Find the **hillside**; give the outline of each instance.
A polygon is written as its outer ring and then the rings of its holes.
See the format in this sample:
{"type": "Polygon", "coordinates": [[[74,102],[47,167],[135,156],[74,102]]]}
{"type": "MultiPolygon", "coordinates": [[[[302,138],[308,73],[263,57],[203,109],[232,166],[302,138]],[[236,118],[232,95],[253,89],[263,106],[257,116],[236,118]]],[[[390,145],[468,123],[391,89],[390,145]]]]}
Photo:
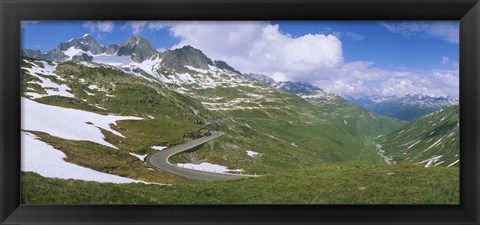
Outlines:
{"type": "Polygon", "coordinates": [[[263,83],[289,93],[297,95],[306,100],[310,103],[318,107],[318,109],[336,118],[337,120],[342,122],[352,130],[360,135],[370,138],[376,137],[380,135],[384,135],[399,128],[405,124],[405,122],[400,120],[385,116],[381,116],[367,110],[355,104],[350,103],[340,96],[330,93],[328,93],[317,87],[309,83],[285,81],[276,82],[264,75],[256,74],[244,74],[244,76],[263,83]]]}
{"type": "Polygon", "coordinates": [[[306,99],[306,100],[332,115],[356,132],[369,138],[373,138],[382,135],[384,135],[396,130],[405,125],[404,121],[385,116],[378,115],[363,108],[345,101],[342,97],[335,95],[319,91],[318,91],[308,95],[303,95],[302,98],[306,99]]]}
{"type": "Polygon", "coordinates": [[[391,156],[394,162],[411,162],[424,164],[425,167],[436,166],[443,166],[450,167],[459,165],[459,150],[460,146],[459,137],[459,106],[450,106],[419,118],[411,122],[397,131],[391,133],[379,139],[381,147],[387,155],[391,156]]]}

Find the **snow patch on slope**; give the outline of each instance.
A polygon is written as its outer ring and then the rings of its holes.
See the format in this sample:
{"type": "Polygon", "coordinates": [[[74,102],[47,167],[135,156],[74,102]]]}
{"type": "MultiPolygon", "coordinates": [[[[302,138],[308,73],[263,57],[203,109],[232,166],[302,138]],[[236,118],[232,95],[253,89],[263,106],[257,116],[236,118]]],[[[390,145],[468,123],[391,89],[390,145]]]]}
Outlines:
{"type": "Polygon", "coordinates": [[[21,132],[21,141],[22,145],[21,152],[21,170],[27,172],[34,172],[44,177],[66,179],[74,179],[88,181],[92,181],[104,183],[147,183],[140,181],[131,179],[105,173],[83,167],[64,161],[67,156],[62,152],[47,144],[37,139],[36,135],[26,132],[21,132]]]}
{"type": "Polygon", "coordinates": [[[248,156],[253,157],[254,157],[260,153],[249,150],[246,150],[248,156]]]}
{"type": "Polygon", "coordinates": [[[159,151],[164,149],[168,147],[164,146],[151,146],[151,148],[155,150],[159,150],[159,151]]]}
{"type": "Polygon", "coordinates": [[[147,154],[142,155],[133,153],[131,152],[129,152],[129,154],[135,157],[136,157],[142,161],[145,161],[145,159],[147,156],[147,154]]]}
{"type": "Polygon", "coordinates": [[[225,166],[214,164],[209,163],[205,162],[203,162],[199,164],[185,163],[186,164],[178,163],[177,162],[177,166],[184,168],[208,172],[220,173],[237,172],[242,172],[245,170],[241,169],[229,169],[225,166]]]}
{"type": "Polygon", "coordinates": [[[45,132],[53,136],[59,137],[64,139],[89,141],[117,149],[117,147],[105,141],[104,136],[99,128],[104,129],[120,137],[124,137],[122,134],[110,128],[111,123],[115,125],[115,121],[120,120],[142,120],[143,118],[128,116],[119,116],[107,115],[107,116],[85,111],[41,104],[26,98],[22,98],[22,130],[28,130],[45,132]]]}
{"type": "Polygon", "coordinates": [[[47,94],[41,94],[33,92],[26,92],[26,95],[30,96],[33,98],[38,98],[46,96],[55,96],[55,95],[74,98],[74,94],[70,93],[71,90],[67,85],[54,82],[49,78],[43,76],[52,76],[56,78],[54,79],[60,80],[64,79],[55,74],[55,67],[50,65],[44,61],[38,61],[43,64],[44,68],[39,67],[35,64],[31,63],[32,67],[30,68],[21,68],[26,70],[28,74],[37,78],[40,80],[40,83],[35,81],[31,81],[28,83],[34,83],[39,85],[45,90],[47,94]]]}
{"type": "Polygon", "coordinates": [[[80,55],[85,53],[91,56],[93,55],[89,52],[86,52],[80,49],[78,49],[73,46],[71,47],[65,51],[64,52],[65,55],[69,57],[68,58],[67,60],[72,60],[75,55],[80,55]]]}
{"type": "Polygon", "coordinates": [[[419,162],[420,164],[427,163],[425,164],[425,168],[431,167],[430,166],[434,163],[435,163],[440,160],[441,156],[442,157],[444,156],[442,155],[437,156],[433,155],[432,158],[419,162]]]}

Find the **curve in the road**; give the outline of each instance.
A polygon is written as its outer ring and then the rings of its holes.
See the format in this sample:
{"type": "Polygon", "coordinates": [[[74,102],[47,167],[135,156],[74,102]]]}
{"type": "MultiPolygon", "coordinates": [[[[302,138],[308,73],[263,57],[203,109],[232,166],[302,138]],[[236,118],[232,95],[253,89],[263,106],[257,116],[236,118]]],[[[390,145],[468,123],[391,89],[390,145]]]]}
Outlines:
{"type": "Polygon", "coordinates": [[[173,155],[190,150],[218,137],[224,134],[221,132],[211,132],[211,136],[206,136],[183,144],[168,148],[162,150],[158,152],[151,154],[146,157],[145,162],[154,169],[164,171],[178,175],[189,179],[201,181],[221,181],[234,180],[244,178],[252,177],[256,177],[259,175],[234,174],[220,173],[208,172],[184,168],[172,164],[167,160],[173,155]]]}

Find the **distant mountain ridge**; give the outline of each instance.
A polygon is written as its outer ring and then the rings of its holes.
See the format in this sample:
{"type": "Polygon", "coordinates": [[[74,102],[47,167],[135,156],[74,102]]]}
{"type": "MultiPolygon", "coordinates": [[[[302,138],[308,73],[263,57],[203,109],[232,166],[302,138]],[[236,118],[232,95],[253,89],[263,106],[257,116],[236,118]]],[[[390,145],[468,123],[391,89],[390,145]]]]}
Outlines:
{"type": "Polygon", "coordinates": [[[57,47],[47,52],[43,53],[37,50],[22,49],[22,55],[27,57],[47,60],[52,61],[64,61],[68,60],[77,61],[91,61],[92,54],[101,54],[106,52],[107,47],[101,45],[92,37],[88,34],[86,34],[80,38],[75,38],[59,44],[57,47]]]}
{"type": "Polygon", "coordinates": [[[204,70],[209,69],[209,66],[215,66],[222,69],[240,74],[240,72],[236,70],[225,62],[218,60],[213,61],[209,58],[200,50],[188,45],[177,49],[169,50],[162,52],[157,51],[148,40],[140,36],[133,36],[125,40],[119,44],[109,44],[106,46],[99,44],[90,34],[86,34],[80,38],[74,38],[60,44],[55,48],[49,51],[43,53],[39,50],[25,49],[20,50],[22,55],[31,58],[40,59],[57,62],[72,61],[79,61],[92,62],[96,56],[130,56],[131,60],[136,63],[142,63],[148,60],[157,60],[165,67],[181,73],[187,72],[185,66],[190,66],[204,70]]]}
{"type": "Polygon", "coordinates": [[[376,113],[407,121],[411,121],[421,116],[431,113],[447,106],[458,105],[458,99],[450,97],[435,97],[419,94],[409,94],[401,97],[395,96],[373,96],[357,98],[350,96],[346,96],[345,99],[350,102],[361,106],[376,113]]]}

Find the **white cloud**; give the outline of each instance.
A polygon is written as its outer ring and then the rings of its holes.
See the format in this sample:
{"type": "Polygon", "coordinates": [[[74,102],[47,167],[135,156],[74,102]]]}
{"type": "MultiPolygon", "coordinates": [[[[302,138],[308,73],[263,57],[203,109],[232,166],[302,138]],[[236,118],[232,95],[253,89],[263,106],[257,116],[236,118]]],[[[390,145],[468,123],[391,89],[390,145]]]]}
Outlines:
{"type": "Polygon", "coordinates": [[[455,68],[459,68],[459,63],[455,61],[452,60],[451,61],[449,57],[443,56],[441,60],[441,64],[447,66],[455,68]]]}
{"type": "MultiPolygon", "coordinates": [[[[336,94],[357,96],[372,95],[392,95],[421,94],[437,96],[442,95],[458,96],[458,69],[450,71],[424,71],[405,68],[385,69],[378,69],[373,62],[362,61],[344,62],[343,57],[342,43],[338,36],[322,34],[308,34],[296,37],[281,31],[278,25],[267,22],[244,22],[240,23],[222,22],[177,22],[167,25],[160,25],[161,29],[167,26],[172,36],[179,39],[179,43],[171,47],[176,48],[188,45],[201,49],[208,57],[225,61],[238,70],[244,73],[250,72],[268,75],[278,81],[285,80],[311,82],[325,90],[336,94]],[[445,85],[446,81],[452,85],[445,85]]],[[[427,29],[420,27],[410,27],[411,32],[427,29]]],[[[345,37],[346,31],[338,35],[345,37]]]]}
{"type": "Polygon", "coordinates": [[[365,39],[365,35],[352,32],[344,32],[343,35],[353,41],[360,41],[365,39]]]}
{"type": "Polygon", "coordinates": [[[143,30],[148,23],[147,21],[134,21],[130,22],[127,22],[125,26],[121,29],[124,29],[128,27],[130,28],[133,35],[139,35],[143,30]]]}
{"type": "Polygon", "coordinates": [[[323,75],[318,70],[331,68],[343,62],[342,47],[341,41],[335,35],[309,34],[298,37],[294,37],[279,30],[279,26],[265,22],[244,22],[240,23],[222,22],[186,22],[174,24],[170,29],[172,35],[180,39],[180,43],[174,46],[174,48],[190,45],[200,49],[211,58],[224,60],[237,69],[243,72],[251,72],[268,74],[280,80],[312,81],[323,75]]]}
{"type": "Polygon", "coordinates": [[[326,91],[342,95],[360,96],[381,95],[385,96],[396,95],[402,96],[408,94],[421,94],[433,96],[451,96],[458,97],[459,93],[459,74],[458,70],[433,70],[427,71],[408,69],[398,69],[388,70],[375,68],[374,64],[366,62],[353,62],[341,66],[331,71],[332,76],[328,78],[313,82],[326,91]]]}
{"type": "Polygon", "coordinates": [[[167,27],[171,25],[172,23],[173,22],[161,21],[151,21],[153,22],[148,22],[148,26],[147,24],[148,29],[153,30],[159,30],[167,27]]]}
{"type": "Polygon", "coordinates": [[[394,33],[397,33],[407,37],[412,36],[418,33],[423,32],[429,28],[429,24],[423,21],[411,21],[407,22],[380,22],[381,26],[382,25],[390,31],[394,33]]]}
{"type": "Polygon", "coordinates": [[[435,79],[436,83],[445,89],[447,93],[450,92],[446,90],[459,90],[459,78],[458,71],[434,71],[433,75],[435,79]]]}
{"type": "Polygon", "coordinates": [[[429,28],[427,34],[431,36],[440,38],[449,42],[452,43],[458,44],[459,42],[459,27],[457,22],[446,22],[442,23],[436,23],[429,28]]]}
{"type": "Polygon", "coordinates": [[[107,33],[112,32],[115,26],[114,22],[112,21],[88,21],[83,23],[83,26],[88,29],[93,33],[94,32],[105,32],[107,33]]]}
{"type": "Polygon", "coordinates": [[[146,29],[157,31],[171,26],[177,22],[161,21],[130,21],[132,22],[128,22],[121,28],[123,29],[127,29],[127,28],[131,29],[132,34],[135,35],[139,35],[146,29]]]}
{"type": "Polygon", "coordinates": [[[446,21],[429,22],[423,21],[394,22],[388,22],[384,21],[379,23],[393,33],[397,33],[406,37],[410,37],[415,35],[419,35],[427,37],[439,38],[448,42],[458,44],[459,42],[459,29],[458,22],[446,21]]]}

